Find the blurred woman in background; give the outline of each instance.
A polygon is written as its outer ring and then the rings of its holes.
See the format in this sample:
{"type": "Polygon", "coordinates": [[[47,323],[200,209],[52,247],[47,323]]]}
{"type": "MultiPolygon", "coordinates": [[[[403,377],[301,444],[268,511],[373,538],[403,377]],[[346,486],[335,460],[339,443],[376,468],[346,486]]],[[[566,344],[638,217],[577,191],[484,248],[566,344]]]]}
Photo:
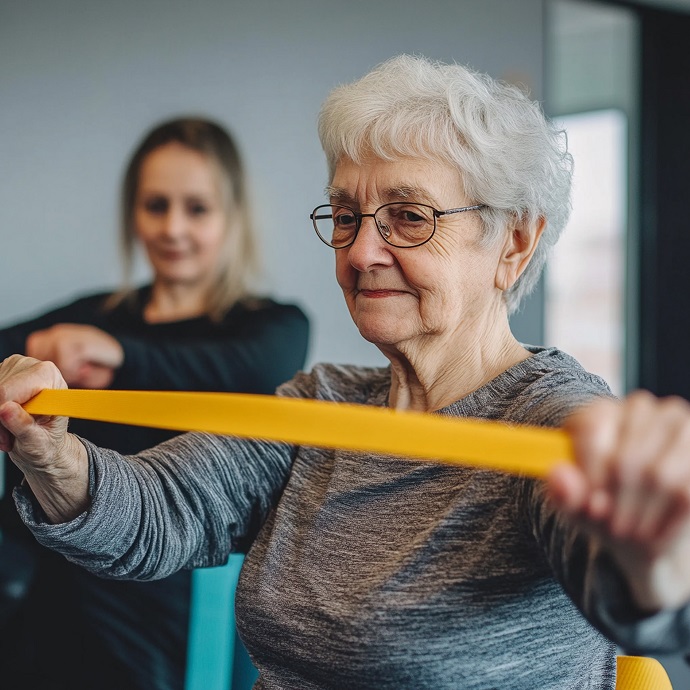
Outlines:
{"type": "MultiPolygon", "coordinates": [[[[308,342],[308,320],[298,307],[255,296],[250,290],[250,280],[257,267],[256,239],[251,217],[245,173],[237,147],[222,126],[200,118],[182,118],[163,123],[145,135],[128,164],[122,192],[122,233],[127,281],[122,291],[89,295],[26,322],[0,330],[0,360],[15,352],[54,362],[71,387],[94,388],[225,391],[269,394],[304,365],[308,342]],[[136,244],[143,248],[153,273],[151,283],[133,290],[129,285],[136,244]]],[[[113,582],[97,578],[37,545],[19,521],[9,494],[22,475],[8,462],[2,528],[6,538],[2,548],[14,550],[2,567],[5,583],[17,582],[11,564],[21,564],[23,600],[3,599],[0,619],[6,622],[0,641],[0,663],[6,688],[93,689],[96,676],[98,688],[164,690],[183,688],[191,582],[190,570],[153,582],[113,582]]],[[[124,454],[136,453],[175,435],[172,431],[73,420],[70,431],[124,454]]]]}

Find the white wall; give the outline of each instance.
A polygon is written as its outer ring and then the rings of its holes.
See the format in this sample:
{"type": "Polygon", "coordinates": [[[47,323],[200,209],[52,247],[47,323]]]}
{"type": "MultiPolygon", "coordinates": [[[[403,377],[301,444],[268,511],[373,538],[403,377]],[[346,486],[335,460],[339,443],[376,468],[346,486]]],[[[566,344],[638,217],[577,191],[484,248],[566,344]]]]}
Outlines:
{"type": "Polygon", "coordinates": [[[3,2],[0,13],[0,323],[7,323],[88,290],[115,287],[120,277],[116,238],[117,193],[123,165],[141,133],[159,120],[180,114],[196,113],[212,116],[228,125],[240,142],[255,187],[266,267],[265,288],[280,298],[300,301],[314,320],[310,362],[326,360],[371,363],[383,361],[378,352],[357,335],[332,276],[333,253],[314,236],[307,214],[324,199],[325,166],[315,130],[319,104],[333,85],[356,78],[380,61],[400,52],[417,52],[435,58],[463,62],[502,78],[517,78],[529,84],[538,97],[542,78],[542,0],[433,0],[406,2],[391,0],[253,0],[247,3],[216,0],[120,0],[113,2],[86,0],[3,2]]]}

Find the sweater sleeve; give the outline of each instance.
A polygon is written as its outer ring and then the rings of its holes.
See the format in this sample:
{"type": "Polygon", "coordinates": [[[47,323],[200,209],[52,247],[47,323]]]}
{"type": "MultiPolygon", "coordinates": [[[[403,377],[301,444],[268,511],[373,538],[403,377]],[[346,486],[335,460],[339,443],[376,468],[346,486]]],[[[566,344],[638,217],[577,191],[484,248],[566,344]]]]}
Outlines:
{"type": "Polygon", "coordinates": [[[67,559],[98,575],[110,578],[148,580],[162,578],[180,569],[217,565],[253,538],[277,501],[288,478],[295,448],[286,444],[248,441],[206,434],[184,434],[135,456],[123,456],[83,441],[89,455],[91,504],[89,510],[68,523],[48,524],[27,486],[15,488],[14,497],[21,517],[40,543],[63,554],[67,559]]]}
{"type": "Polygon", "coordinates": [[[664,611],[651,615],[640,610],[634,602],[625,579],[612,559],[595,538],[585,534],[574,524],[559,514],[545,498],[543,484],[529,480],[525,486],[525,494],[529,507],[531,529],[561,585],[589,621],[602,633],[630,653],[642,654],[659,653],[672,653],[690,650],[690,606],[664,611]]]}
{"type": "MultiPolygon", "coordinates": [[[[559,513],[546,497],[544,483],[529,479],[519,481],[519,514],[526,516],[527,528],[538,543],[551,570],[571,599],[593,626],[629,653],[647,654],[673,652],[690,649],[690,606],[674,611],[664,611],[652,616],[637,608],[622,574],[597,539],[583,532],[575,523],[559,513]]],[[[598,397],[612,395],[598,378],[581,372],[577,376],[555,372],[536,380],[526,399],[529,403],[520,402],[519,422],[546,426],[560,426],[569,413],[598,397]]]]}
{"type": "MultiPolygon", "coordinates": [[[[247,440],[211,434],[190,433],[181,435],[136,455],[124,456],[82,440],[89,455],[89,490],[91,504],[88,510],[70,522],[50,525],[30,491],[25,485],[15,488],[14,497],[20,517],[41,544],[61,553],[69,560],[100,576],[116,579],[158,580],[180,569],[218,565],[226,561],[231,552],[241,550],[251,543],[278,501],[287,482],[299,446],[289,444],[247,440]]],[[[313,397],[316,384],[312,376],[301,374],[280,387],[278,394],[287,397],[313,397]]]]}
{"type": "Polygon", "coordinates": [[[237,391],[269,394],[274,392],[278,385],[291,378],[304,364],[308,348],[309,328],[307,317],[294,305],[274,305],[270,308],[248,313],[241,326],[213,339],[157,342],[124,336],[118,338],[125,352],[124,364],[118,372],[112,387],[123,389],[224,391],[237,391]]]}

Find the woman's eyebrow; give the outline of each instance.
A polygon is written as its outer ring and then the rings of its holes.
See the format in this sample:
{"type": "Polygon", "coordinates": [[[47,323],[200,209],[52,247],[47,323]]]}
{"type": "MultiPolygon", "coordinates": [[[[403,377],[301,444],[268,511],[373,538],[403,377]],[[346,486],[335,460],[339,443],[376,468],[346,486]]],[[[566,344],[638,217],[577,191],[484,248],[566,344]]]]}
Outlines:
{"type": "MultiPolygon", "coordinates": [[[[420,187],[405,185],[395,185],[384,190],[381,196],[382,199],[387,201],[409,199],[413,201],[424,202],[429,202],[431,198],[427,190],[420,187]]],[[[352,204],[357,203],[357,200],[348,192],[343,188],[331,186],[327,186],[325,190],[327,196],[333,201],[352,204]]]]}
{"type": "Polygon", "coordinates": [[[424,189],[416,186],[400,185],[396,185],[385,190],[384,195],[387,199],[408,199],[414,201],[425,201],[429,200],[429,193],[424,189]]]}
{"type": "Polygon", "coordinates": [[[355,203],[354,197],[342,188],[331,186],[330,185],[325,188],[325,192],[331,201],[335,201],[343,203],[355,203]]]}

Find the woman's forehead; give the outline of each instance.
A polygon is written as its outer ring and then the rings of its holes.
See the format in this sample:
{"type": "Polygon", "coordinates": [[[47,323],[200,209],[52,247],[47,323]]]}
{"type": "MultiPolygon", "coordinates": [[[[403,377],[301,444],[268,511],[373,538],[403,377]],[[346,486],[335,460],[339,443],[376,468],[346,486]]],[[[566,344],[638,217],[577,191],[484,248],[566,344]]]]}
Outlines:
{"type": "MultiPolygon", "coordinates": [[[[405,200],[424,201],[428,199],[429,195],[429,191],[423,187],[404,185],[401,184],[388,187],[377,190],[377,196],[386,201],[401,201],[405,200]]],[[[330,200],[334,202],[345,203],[356,203],[358,200],[358,195],[346,188],[333,185],[329,185],[326,189],[326,193],[330,200]]]]}
{"type": "Polygon", "coordinates": [[[326,189],[326,193],[331,200],[343,203],[350,202],[360,202],[368,198],[375,198],[383,201],[411,200],[421,202],[430,202],[449,195],[456,199],[462,192],[463,187],[460,173],[456,168],[445,162],[418,158],[407,158],[392,160],[386,160],[378,158],[368,158],[356,163],[350,159],[341,159],[336,166],[332,182],[326,189]]]}

